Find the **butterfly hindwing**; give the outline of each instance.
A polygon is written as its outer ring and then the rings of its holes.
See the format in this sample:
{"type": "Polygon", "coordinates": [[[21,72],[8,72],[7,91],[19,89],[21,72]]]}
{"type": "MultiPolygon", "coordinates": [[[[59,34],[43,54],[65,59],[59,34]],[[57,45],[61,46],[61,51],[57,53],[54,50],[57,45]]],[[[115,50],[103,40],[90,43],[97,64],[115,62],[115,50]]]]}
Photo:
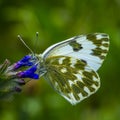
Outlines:
{"type": "Polygon", "coordinates": [[[44,76],[45,78],[57,92],[70,102],[71,104],[75,104],[86,98],[97,91],[100,86],[100,79],[98,75],[91,67],[87,65],[87,63],[83,61],[72,57],[64,56],[51,56],[53,57],[46,58],[45,65],[45,67],[47,71],[45,75],[44,76]]]}
{"type": "Polygon", "coordinates": [[[109,36],[107,34],[101,33],[93,33],[95,34],[82,35],[71,38],[59,43],[53,45],[46,50],[43,54],[43,58],[45,59],[49,57],[56,56],[60,56],[65,55],[63,56],[73,57],[77,59],[83,60],[92,68],[96,71],[98,70],[106,56],[108,51],[109,45],[109,36]]]}

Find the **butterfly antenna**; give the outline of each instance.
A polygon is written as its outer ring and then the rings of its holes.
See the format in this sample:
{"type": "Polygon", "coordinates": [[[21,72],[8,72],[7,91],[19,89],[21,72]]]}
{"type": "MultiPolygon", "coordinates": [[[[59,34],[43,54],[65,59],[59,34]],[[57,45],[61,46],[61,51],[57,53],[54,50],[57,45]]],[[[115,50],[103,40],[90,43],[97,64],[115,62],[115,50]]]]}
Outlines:
{"type": "Polygon", "coordinates": [[[39,32],[36,32],[36,37],[38,41],[38,38],[39,32]]]}
{"type": "Polygon", "coordinates": [[[38,40],[39,32],[36,32],[36,39],[34,45],[34,46],[36,52],[38,40]]]}
{"type": "Polygon", "coordinates": [[[23,43],[30,52],[34,55],[34,53],[30,47],[26,44],[20,35],[18,35],[18,39],[23,43]]]}

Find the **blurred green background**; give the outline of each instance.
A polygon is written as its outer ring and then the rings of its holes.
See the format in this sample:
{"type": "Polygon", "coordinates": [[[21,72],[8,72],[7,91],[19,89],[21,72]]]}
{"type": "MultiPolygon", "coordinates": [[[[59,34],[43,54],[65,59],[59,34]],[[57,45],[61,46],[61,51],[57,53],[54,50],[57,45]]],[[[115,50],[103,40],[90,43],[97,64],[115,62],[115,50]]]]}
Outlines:
{"type": "Polygon", "coordinates": [[[23,44],[16,38],[19,33],[23,38],[26,43],[37,53],[42,53],[46,48],[55,43],[60,41],[71,37],[76,35],[83,34],[98,32],[102,32],[106,33],[110,35],[110,40],[111,44],[109,53],[104,63],[99,72],[101,79],[101,87],[98,92],[82,102],[75,106],[70,105],[66,100],[59,95],[49,86],[45,80],[41,78],[41,79],[37,81],[33,81],[27,84],[23,89],[22,93],[15,95],[14,99],[8,102],[4,102],[0,101],[0,120],[120,120],[120,61],[120,0],[0,0],[0,64],[7,58],[12,62],[10,63],[16,62],[29,52],[23,44]],[[35,45],[36,36],[35,35],[38,30],[39,34],[39,39],[35,45]]]}

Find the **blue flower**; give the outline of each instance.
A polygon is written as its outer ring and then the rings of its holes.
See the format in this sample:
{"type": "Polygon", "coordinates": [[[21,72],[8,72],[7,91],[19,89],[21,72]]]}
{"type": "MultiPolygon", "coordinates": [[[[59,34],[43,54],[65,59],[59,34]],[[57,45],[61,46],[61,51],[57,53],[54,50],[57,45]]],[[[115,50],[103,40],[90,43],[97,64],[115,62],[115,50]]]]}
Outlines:
{"type": "Polygon", "coordinates": [[[34,66],[24,71],[17,73],[17,76],[21,78],[26,78],[39,79],[39,75],[35,73],[37,69],[37,65],[34,65],[34,66]]]}
{"type": "Polygon", "coordinates": [[[25,55],[27,56],[24,56],[21,60],[14,64],[13,69],[14,70],[18,69],[23,66],[32,66],[33,64],[33,62],[30,62],[31,56],[29,55],[25,55]]]}

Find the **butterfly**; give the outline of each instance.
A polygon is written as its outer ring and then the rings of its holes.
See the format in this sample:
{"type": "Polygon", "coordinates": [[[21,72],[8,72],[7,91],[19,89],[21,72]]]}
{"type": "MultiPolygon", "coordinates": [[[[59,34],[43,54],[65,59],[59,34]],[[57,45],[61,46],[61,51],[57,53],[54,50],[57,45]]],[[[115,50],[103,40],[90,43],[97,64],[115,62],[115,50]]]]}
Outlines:
{"type": "Polygon", "coordinates": [[[100,87],[100,78],[97,72],[97,71],[101,66],[108,52],[109,48],[109,37],[107,34],[103,33],[94,33],[92,34],[82,35],[76,36],[71,38],[55,44],[51,46],[42,53],[44,54],[37,54],[33,55],[31,61],[35,64],[37,64],[37,72],[39,76],[39,79],[42,75],[54,89],[56,91],[62,96],[69,102],[73,105],[75,105],[96,92],[100,87]]]}

